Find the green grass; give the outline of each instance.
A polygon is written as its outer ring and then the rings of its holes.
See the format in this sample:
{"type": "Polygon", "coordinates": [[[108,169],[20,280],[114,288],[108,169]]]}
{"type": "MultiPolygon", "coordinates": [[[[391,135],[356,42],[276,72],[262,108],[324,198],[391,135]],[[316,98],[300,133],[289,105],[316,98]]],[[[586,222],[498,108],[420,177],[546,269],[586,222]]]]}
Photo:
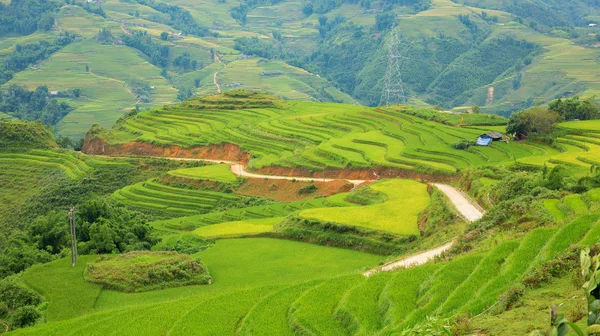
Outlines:
{"type": "Polygon", "coordinates": [[[295,334],[287,323],[288,319],[289,308],[304,292],[320,283],[320,281],[312,281],[290,287],[286,287],[281,290],[276,292],[265,298],[254,306],[248,313],[242,321],[237,329],[238,335],[270,335],[293,336],[295,334]]]}
{"type": "Polygon", "coordinates": [[[560,201],[561,200],[555,199],[546,199],[548,200],[544,200],[544,207],[558,220],[562,220],[565,218],[565,214],[557,207],[560,201]]]}
{"type": "Polygon", "coordinates": [[[571,129],[575,129],[580,130],[597,132],[600,131],[600,121],[598,120],[590,120],[586,121],[577,121],[560,123],[559,126],[560,127],[571,129]]]}
{"type": "Polygon", "coordinates": [[[377,264],[382,257],[353,251],[313,245],[304,243],[266,238],[249,238],[247,239],[226,239],[217,241],[215,246],[199,254],[204,264],[208,267],[215,284],[220,283],[224,286],[233,285],[244,287],[250,287],[262,284],[293,282],[313,279],[326,276],[332,276],[367,266],[377,264]],[[260,258],[261,263],[256,263],[256,258],[260,258]]]}
{"type": "Polygon", "coordinates": [[[371,276],[359,285],[351,289],[347,290],[344,296],[340,301],[334,315],[336,319],[340,320],[345,327],[353,334],[362,335],[370,335],[374,334],[384,326],[384,312],[381,308],[380,303],[381,294],[388,283],[396,274],[383,272],[371,276]]]}
{"type": "Polygon", "coordinates": [[[225,204],[230,204],[240,200],[240,196],[223,193],[173,187],[158,183],[153,180],[149,180],[117,190],[113,195],[114,198],[128,205],[138,208],[163,211],[174,214],[185,215],[204,213],[208,212],[217,206],[225,204]]]}
{"type": "Polygon", "coordinates": [[[418,234],[417,219],[419,213],[425,209],[429,201],[429,197],[426,185],[410,180],[387,180],[373,185],[369,188],[386,194],[388,199],[385,203],[363,207],[341,208],[329,208],[305,210],[299,213],[301,217],[312,218],[324,221],[328,221],[378,230],[407,235],[414,234],[418,234]],[[395,216],[390,216],[393,212],[395,216]]]}
{"type": "Polygon", "coordinates": [[[71,262],[70,258],[63,259],[46,264],[40,265],[36,265],[23,274],[23,279],[25,283],[41,293],[49,302],[47,313],[47,320],[51,322],[73,318],[78,316],[82,316],[93,312],[95,300],[99,297],[102,291],[100,286],[83,281],[83,272],[87,263],[95,260],[97,256],[81,256],[75,268],[71,268],[71,262]]]}
{"type": "Polygon", "coordinates": [[[222,182],[228,182],[228,183],[236,181],[236,176],[232,172],[230,166],[226,164],[219,164],[217,165],[210,165],[202,167],[180,169],[171,171],[170,170],[168,174],[173,176],[180,177],[204,180],[210,180],[222,182]]]}
{"type": "Polygon", "coordinates": [[[542,248],[555,232],[553,228],[541,228],[530,232],[526,237],[522,239],[520,245],[505,261],[499,273],[476,292],[472,295],[470,300],[458,312],[477,314],[483,311],[497,300],[499,294],[503,292],[530,268],[532,260],[534,260],[542,248]]]}
{"type": "Polygon", "coordinates": [[[277,223],[283,219],[283,217],[272,217],[274,218],[269,218],[250,220],[239,221],[216,224],[201,227],[193,231],[193,234],[201,237],[210,238],[253,235],[273,231],[273,225],[277,223]]]}
{"type": "Polygon", "coordinates": [[[303,333],[321,335],[340,335],[348,333],[340,322],[332,318],[332,314],[338,303],[342,298],[344,293],[347,289],[360,284],[365,278],[361,275],[352,275],[331,280],[317,286],[307,292],[292,304],[291,323],[296,329],[303,333]]]}

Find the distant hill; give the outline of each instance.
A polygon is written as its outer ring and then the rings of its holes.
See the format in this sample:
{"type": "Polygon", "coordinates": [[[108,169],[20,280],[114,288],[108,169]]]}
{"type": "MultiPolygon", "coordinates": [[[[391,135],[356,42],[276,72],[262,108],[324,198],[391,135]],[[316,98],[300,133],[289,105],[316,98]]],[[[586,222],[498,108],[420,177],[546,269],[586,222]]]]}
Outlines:
{"type": "Polygon", "coordinates": [[[95,123],[108,128],[121,116],[136,107],[141,110],[188,99],[194,95],[203,95],[236,89],[262,90],[285,99],[378,105],[387,63],[386,40],[395,23],[404,43],[403,78],[412,103],[437,105],[461,110],[477,104],[485,112],[506,115],[532,105],[547,102],[558,96],[591,96],[600,93],[600,65],[593,61],[598,58],[596,28],[588,25],[600,20],[600,10],[595,1],[580,0],[566,3],[553,0],[529,0],[518,3],[481,0],[418,0],[383,2],[366,0],[358,2],[322,0],[245,1],[233,3],[225,0],[201,2],[175,0],[164,3],[142,0],[56,1],[44,6],[37,0],[10,3],[5,0],[3,15],[7,24],[0,45],[0,91],[14,84],[33,88],[47,84],[50,94],[73,108],[56,126],[60,134],[80,137],[95,123]],[[20,14],[28,19],[22,31],[12,29],[20,14]]]}

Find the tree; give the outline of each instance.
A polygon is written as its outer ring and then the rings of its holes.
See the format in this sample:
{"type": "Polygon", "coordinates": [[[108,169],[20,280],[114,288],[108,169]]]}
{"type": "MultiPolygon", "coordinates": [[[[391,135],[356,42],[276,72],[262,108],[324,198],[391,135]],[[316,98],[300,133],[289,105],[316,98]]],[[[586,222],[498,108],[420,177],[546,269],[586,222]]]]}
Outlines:
{"type": "Polygon", "coordinates": [[[41,313],[34,308],[36,307],[30,306],[19,307],[12,315],[11,318],[11,323],[13,327],[20,328],[30,326],[35,324],[37,320],[41,317],[41,313]]]}
{"type": "Polygon", "coordinates": [[[302,7],[302,13],[307,17],[313,14],[313,6],[311,2],[306,2],[302,7]]]}
{"type": "Polygon", "coordinates": [[[376,15],[376,21],[375,26],[378,31],[383,31],[388,29],[392,27],[394,23],[395,19],[395,13],[390,11],[376,15]]]}
{"type": "Polygon", "coordinates": [[[480,114],[481,112],[481,110],[479,106],[476,105],[472,107],[471,110],[473,114],[480,114]]]}
{"type": "Polygon", "coordinates": [[[515,134],[519,137],[533,135],[531,134],[546,135],[550,134],[554,126],[559,119],[559,114],[541,107],[534,107],[525,111],[514,114],[510,118],[507,127],[507,133],[511,134],[515,134]]]}
{"type": "Polygon", "coordinates": [[[45,12],[40,16],[40,20],[38,22],[38,29],[45,31],[49,31],[54,26],[55,20],[54,14],[51,12],[45,12]]]}
{"type": "Polygon", "coordinates": [[[69,242],[68,231],[68,220],[65,213],[53,211],[44,216],[40,216],[34,220],[28,230],[28,236],[37,244],[37,248],[41,250],[46,250],[53,254],[59,253],[63,248],[67,246],[69,242]]]}
{"type": "Polygon", "coordinates": [[[165,31],[161,33],[160,36],[161,40],[166,41],[167,41],[169,37],[169,33],[165,31]]]}
{"type": "Polygon", "coordinates": [[[72,90],[73,94],[74,97],[79,98],[81,94],[81,89],[77,88],[76,88],[72,90]]]}
{"type": "Polygon", "coordinates": [[[196,88],[199,88],[200,87],[201,79],[197,78],[195,80],[194,78],[194,83],[196,88]]]}

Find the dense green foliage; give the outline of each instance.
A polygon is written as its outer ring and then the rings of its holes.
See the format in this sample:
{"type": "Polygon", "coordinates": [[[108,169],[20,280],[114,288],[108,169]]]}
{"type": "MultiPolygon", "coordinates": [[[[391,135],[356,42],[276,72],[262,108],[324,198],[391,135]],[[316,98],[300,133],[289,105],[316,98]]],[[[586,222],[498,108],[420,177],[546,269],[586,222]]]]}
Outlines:
{"type": "Polygon", "coordinates": [[[172,26],[176,29],[180,30],[184,33],[199,36],[205,36],[211,34],[209,29],[198,24],[194,19],[190,12],[177,5],[170,5],[166,3],[143,0],[135,0],[141,4],[146,5],[167,16],[158,16],[156,15],[150,18],[156,22],[166,24],[172,26]]]}
{"type": "Polygon", "coordinates": [[[9,329],[15,329],[34,325],[41,316],[41,312],[39,311],[38,307],[42,301],[40,294],[24,285],[20,279],[16,277],[8,277],[0,280],[0,320],[8,321],[8,325],[9,329]]]}
{"type": "Polygon", "coordinates": [[[100,285],[104,288],[128,292],[137,292],[183,286],[208,284],[212,281],[207,270],[198,259],[194,259],[187,255],[174,252],[131,252],[115,256],[100,256],[96,261],[87,264],[84,275],[85,280],[100,285]]]}
{"type": "Polygon", "coordinates": [[[39,122],[2,121],[0,121],[0,149],[5,150],[12,150],[18,148],[43,148],[41,149],[57,147],[53,136],[48,128],[39,122]]]}
{"type": "Polygon", "coordinates": [[[150,58],[151,62],[155,65],[163,68],[167,66],[169,62],[169,57],[170,51],[169,47],[160,44],[152,41],[152,37],[148,35],[146,31],[135,31],[132,35],[128,35],[124,37],[123,42],[127,45],[134,48],[138,49],[150,58]]]}
{"type": "Polygon", "coordinates": [[[55,99],[49,99],[50,93],[47,86],[38,86],[35,91],[28,91],[24,88],[13,84],[8,87],[7,92],[0,91],[0,111],[8,114],[23,120],[41,120],[44,124],[55,125],[74,108],[65,102],[60,102],[55,99]]]}
{"type": "Polygon", "coordinates": [[[600,107],[597,102],[590,98],[582,100],[576,96],[569,99],[557,99],[549,104],[549,110],[558,113],[562,121],[569,120],[591,120],[600,119],[600,107]]]}
{"type": "Polygon", "coordinates": [[[39,29],[42,30],[50,30],[54,24],[54,16],[52,12],[59,7],[59,3],[54,1],[30,0],[19,1],[15,0],[8,4],[4,3],[0,3],[0,36],[8,34],[14,34],[27,35],[32,33],[39,29]]]}

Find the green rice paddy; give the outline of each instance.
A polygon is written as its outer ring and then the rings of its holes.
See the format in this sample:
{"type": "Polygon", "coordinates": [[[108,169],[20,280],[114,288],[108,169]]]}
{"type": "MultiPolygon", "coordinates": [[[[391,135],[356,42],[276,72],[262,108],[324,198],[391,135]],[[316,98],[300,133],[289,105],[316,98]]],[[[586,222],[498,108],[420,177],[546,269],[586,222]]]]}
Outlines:
{"type": "Polygon", "coordinates": [[[236,182],[236,176],[232,172],[230,166],[226,164],[219,164],[217,165],[208,165],[203,167],[191,168],[187,168],[170,171],[168,174],[173,176],[180,177],[203,180],[210,180],[222,182],[236,182]]]}
{"type": "Polygon", "coordinates": [[[426,185],[415,181],[407,180],[389,180],[369,186],[374,190],[382,192],[387,195],[388,200],[382,204],[373,205],[362,207],[350,207],[330,208],[303,210],[299,215],[303,217],[367,228],[375,230],[384,231],[405,235],[418,234],[417,220],[419,215],[427,206],[429,202],[429,196],[426,185]],[[412,195],[407,198],[406,195],[412,195]]]}

